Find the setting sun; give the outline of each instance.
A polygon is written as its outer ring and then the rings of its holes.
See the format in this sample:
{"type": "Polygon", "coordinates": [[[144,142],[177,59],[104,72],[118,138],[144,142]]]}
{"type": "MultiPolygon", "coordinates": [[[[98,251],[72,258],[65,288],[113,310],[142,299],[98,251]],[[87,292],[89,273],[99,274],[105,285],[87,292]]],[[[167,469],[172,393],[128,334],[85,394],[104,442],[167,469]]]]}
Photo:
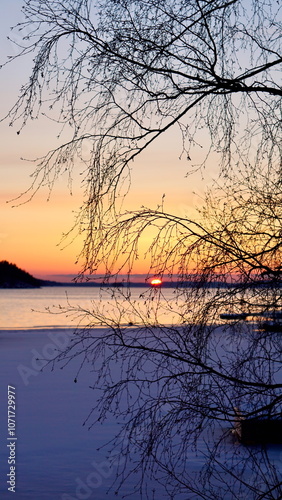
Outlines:
{"type": "Polygon", "coordinates": [[[159,278],[155,278],[151,280],[150,283],[153,286],[158,286],[162,284],[162,280],[159,278]]]}

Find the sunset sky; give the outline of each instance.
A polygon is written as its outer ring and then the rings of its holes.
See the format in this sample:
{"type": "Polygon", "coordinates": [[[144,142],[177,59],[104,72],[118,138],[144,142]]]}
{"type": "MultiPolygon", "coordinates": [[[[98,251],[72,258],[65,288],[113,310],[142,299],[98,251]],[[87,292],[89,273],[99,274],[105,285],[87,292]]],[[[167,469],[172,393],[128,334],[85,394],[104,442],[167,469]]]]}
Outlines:
{"type": "MultiPolygon", "coordinates": [[[[62,234],[70,229],[74,220],[74,216],[82,202],[82,191],[78,172],[74,173],[73,194],[70,194],[67,185],[67,178],[60,180],[56,186],[49,201],[47,191],[43,189],[28,203],[21,204],[20,200],[10,202],[30,187],[31,180],[30,176],[36,164],[20,158],[33,159],[40,156],[59,143],[56,137],[56,125],[44,117],[26,125],[21,134],[17,135],[17,124],[9,128],[9,121],[5,121],[0,124],[1,140],[0,183],[0,253],[0,260],[7,260],[16,264],[27,271],[39,277],[61,274],[77,274],[81,268],[75,262],[82,246],[82,241],[77,240],[66,248],[60,244],[62,234]]],[[[204,186],[210,184],[215,175],[216,167],[211,164],[203,182],[199,173],[185,179],[185,175],[190,166],[185,159],[180,160],[181,142],[176,129],[160,139],[134,163],[132,188],[128,202],[128,208],[137,209],[143,204],[155,209],[165,192],[165,208],[181,214],[193,214],[194,208],[203,192],[204,186]]],[[[1,116],[5,116],[16,100],[20,86],[28,79],[31,61],[19,59],[1,70],[0,86],[1,92],[1,116]]],[[[9,27],[24,19],[20,11],[21,0],[13,0],[13,2],[2,2],[1,9],[0,61],[5,63],[6,57],[15,55],[15,49],[8,39],[9,27]]],[[[134,271],[138,273],[146,273],[148,269],[142,259],[142,254],[140,260],[134,271]]]]}

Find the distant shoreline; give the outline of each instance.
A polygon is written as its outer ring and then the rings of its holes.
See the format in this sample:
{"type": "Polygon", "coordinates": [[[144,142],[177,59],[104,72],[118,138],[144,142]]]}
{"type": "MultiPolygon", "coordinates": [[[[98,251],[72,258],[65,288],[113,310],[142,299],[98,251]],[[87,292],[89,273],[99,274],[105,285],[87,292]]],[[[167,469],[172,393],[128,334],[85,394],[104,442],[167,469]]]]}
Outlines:
{"type": "MultiPolygon", "coordinates": [[[[37,280],[40,282],[38,286],[25,286],[21,284],[18,286],[8,286],[4,287],[0,286],[0,289],[27,289],[47,287],[74,287],[79,288],[83,287],[108,288],[153,288],[157,289],[170,288],[224,288],[240,288],[244,289],[249,288],[266,288],[274,286],[272,281],[263,281],[247,283],[224,283],[216,281],[217,282],[202,283],[195,281],[164,281],[160,286],[153,286],[148,282],[122,281],[124,282],[100,282],[96,281],[74,282],[54,281],[46,280],[37,280]]],[[[276,282],[275,287],[279,286],[276,282]]]]}

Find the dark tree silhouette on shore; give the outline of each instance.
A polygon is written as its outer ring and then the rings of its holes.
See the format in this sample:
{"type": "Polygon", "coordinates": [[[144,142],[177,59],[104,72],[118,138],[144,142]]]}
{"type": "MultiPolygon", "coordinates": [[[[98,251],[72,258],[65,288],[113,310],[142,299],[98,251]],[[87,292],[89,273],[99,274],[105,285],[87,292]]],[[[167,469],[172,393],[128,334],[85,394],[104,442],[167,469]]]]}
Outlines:
{"type": "Polygon", "coordinates": [[[135,489],[151,499],[146,490],[146,475],[165,486],[169,498],[238,499],[281,499],[281,477],[265,446],[254,449],[230,444],[230,430],[237,419],[256,417],[270,419],[281,417],[281,337],[267,330],[265,321],[276,320],[281,308],[281,93],[278,72],[281,67],[281,8],[278,3],[261,0],[246,2],[239,0],[199,0],[171,2],[167,0],[49,1],[25,0],[23,10],[26,20],[16,28],[25,34],[19,46],[19,57],[34,54],[30,79],[21,89],[19,98],[7,117],[12,124],[19,123],[18,131],[43,112],[62,125],[62,132],[69,131],[70,139],[37,160],[32,186],[23,196],[26,201],[44,184],[52,188],[57,178],[65,171],[84,165],[83,184],[86,200],[73,229],[84,235],[82,272],[94,273],[102,265],[106,268],[105,279],[122,271],[129,274],[138,255],[139,243],[148,226],[154,230],[148,251],[151,257],[150,271],[159,276],[178,274],[179,280],[175,302],[167,301],[161,289],[144,292],[145,313],[138,309],[127,288],[110,292],[117,299],[112,318],[94,303],[92,310],[76,309],[78,318],[86,318],[89,326],[77,330],[74,341],[65,352],[59,354],[58,361],[68,361],[79,354],[92,363],[95,371],[93,387],[103,389],[99,405],[101,420],[111,412],[124,423],[113,445],[127,458],[117,477],[117,487],[137,470],[141,473],[135,489]],[[162,202],[158,209],[144,208],[129,212],[122,209],[122,201],[130,188],[130,172],[133,160],[162,135],[178,127],[183,149],[175,153],[186,158],[191,172],[200,168],[204,176],[212,157],[220,164],[221,178],[209,191],[196,219],[167,213],[162,202]],[[191,449],[200,455],[198,475],[190,473],[189,460],[191,449]],[[229,324],[219,318],[225,311],[251,319],[246,323],[238,316],[229,324]],[[168,327],[162,319],[168,310],[174,312],[174,323],[168,327]],[[92,330],[95,325],[107,326],[102,335],[92,330]],[[134,318],[135,328],[124,327],[127,319],[134,318]],[[184,281],[194,282],[192,287],[181,287],[184,281]],[[204,450],[199,448],[199,442],[207,442],[204,450]],[[114,376],[117,364],[121,367],[118,376],[114,376]]]}

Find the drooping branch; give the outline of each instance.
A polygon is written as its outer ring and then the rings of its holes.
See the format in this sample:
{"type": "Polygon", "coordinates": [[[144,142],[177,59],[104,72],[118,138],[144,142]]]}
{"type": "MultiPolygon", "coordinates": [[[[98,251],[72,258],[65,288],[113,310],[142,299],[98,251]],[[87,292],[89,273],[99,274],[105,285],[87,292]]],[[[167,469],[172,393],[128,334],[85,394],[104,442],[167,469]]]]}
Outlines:
{"type": "MultiPolygon", "coordinates": [[[[246,170],[256,161],[258,169],[264,163],[260,151],[267,151],[269,143],[261,117],[261,105],[267,95],[267,102],[263,109],[275,128],[280,126],[277,111],[278,98],[281,94],[281,89],[275,80],[275,69],[282,64],[276,37],[279,29],[279,10],[269,13],[265,1],[251,3],[249,12],[239,0],[210,2],[201,1],[178,3],[177,12],[171,3],[152,0],[148,2],[113,2],[90,4],[88,0],[64,3],[49,1],[39,2],[32,0],[25,2],[24,12],[27,19],[19,28],[29,30],[20,55],[35,52],[34,65],[30,81],[23,87],[18,101],[9,114],[11,123],[21,119],[23,127],[31,116],[38,117],[41,111],[48,115],[47,109],[64,127],[69,126],[73,149],[62,143],[62,152],[56,157],[47,155],[38,167],[37,185],[44,181],[48,171],[61,173],[60,156],[66,156],[65,168],[72,168],[78,157],[87,163],[91,172],[86,182],[95,183],[95,198],[89,194],[89,202],[105,199],[103,206],[115,205],[115,197],[122,179],[133,159],[147,148],[160,136],[176,125],[196,117],[193,127],[183,126],[184,149],[193,163],[193,151],[198,141],[199,131],[206,127],[210,137],[209,151],[221,154],[223,169],[231,168],[239,161],[246,170]],[[254,143],[239,119],[246,116],[257,125],[256,137],[257,157],[254,153],[254,143]],[[269,23],[269,28],[261,28],[260,8],[269,23]],[[92,153],[85,158],[82,145],[87,143],[92,153]]],[[[267,158],[273,164],[280,159],[276,155],[267,158]]]]}

